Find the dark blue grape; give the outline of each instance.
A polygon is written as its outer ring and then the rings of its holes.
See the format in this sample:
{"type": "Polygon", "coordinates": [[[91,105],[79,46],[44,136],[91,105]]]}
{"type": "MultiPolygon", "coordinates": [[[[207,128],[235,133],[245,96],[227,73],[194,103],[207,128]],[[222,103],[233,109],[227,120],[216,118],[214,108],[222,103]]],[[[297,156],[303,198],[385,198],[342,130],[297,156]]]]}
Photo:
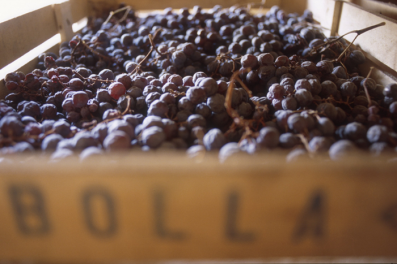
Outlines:
{"type": "Polygon", "coordinates": [[[213,128],[206,133],[203,139],[203,143],[205,147],[208,151],[220,149],[222,146],[226,144],[226,139],[221,130],[217,129],[218,128],[213,128]]]}
{"type": "Polygon", "coordinates": [[[145,118],[142,123],[144,129],[154,126],[163,127],[162,119],[160,117],[156,116],[149,116],[145,118]]]}
{"type": "Polygon", "coordinates": [[[102,143],[106,137],[108,133],[108,128],[107,123],[100,123],[92,130],[92,134],[97,141],[102,143]]]}
{"type": "Polygon", "coordinates": [[[108,151],[117,151],[128,150],[130,147],[130,142],[131,142],[130,138],[125,132],[121,131],[117,130],[119,131],[114,131],[106,136],[103,143],[103,147],[108,151]]]}
{"type": "Polygon", "coordinates": [[[257,142],[259,146],[266,148],[276,148],[279,142],[279,134],[278,130],[272,127],[265,127],[260,130],[259,135],[257,138],[257,142]]]}
{"type": "Polygon", "coordinates": [[[322,97],[326,97],[325,98],[335,94],[337,90],[337,86],[331,81],[325,81],[321,83],[321,93],[322,97]]]}
{"type": "Polygon", "coordinates": [[[219,154],[218,156],[221,163],[223,163],[229,159],[233,158],[232,157],[241,155],[242,152],[238,144],[239,143],[231,142],[226,144],[220,149],[219,154]]]}
{"type": "Polygon", "coordinates": [[[327,117],[333,120],[335,119],[337,115],[337,111],[334,105],[330,103],[322,103],[317,106],[317,110],[319,114],[327,117]]]}
{"type": "Polygon", "coordinates": [[[186,152],[189,157],[192,158],[197,157],[201,155],[204,155],[205,153],[205,148],[203,146],[199,145],[194,145],[189,148],[188,148],[186,152]]]}
{"type": "Polygon", "coordinates": [[[23,110],[19,113],[24,116],[26,115],[31,116],[35,118],[37,118],[41,116],[40,105],[37,103],[33,101],[29,101],[23,105],[23,110]]]}
{"type": "Polygon", "coordinates": [[[150,105],[148,111],[148,115],[153,115],[158,116],[163,118],[166,117],[167,114],[169,109],[167,104],[165,102],[158,100],[154,100],[150,105]]]}
{"type": "Polygon", "coordinates": [[[299,138],[299,137],[292,133],[284,133],[280,135],[279,139],[279,143],[282,148],[284,148],[288,149],[292,148],[301,143],[301,141],[299,138]]]}
{"type": "Polygon", "coordinates": [[[309,145],[310,151],[314,153],[318,153],[327,152],[329,149],[332,143],[329,138],[320,136],[315,136],[310,140],[309,145]]]}
{"type": "Polygon", "coordinates": [[[80,161],[84,161],[101,156],[104,154],[103,150],[97,147],[92,146],[85,149],[81,152],[79,157],[80,159],[80,161]]]}
{"type": "Polygon", "coordinates": [[[74,154],[72,150],[63,148],[62,149],[58,149],[51,155],[51,159],[52,161],[56,161],[65,160],[65,159],[73,157],[74,154]]]}
{"type": "Polygon", "coordinates": [[[114,74],[111,70],[107,69],[105,69],[100,72],[99,73],[98,75],[100,79],[105,80],[114,80],[114,74]]]}
{"type": "Polygon", "coordinates": [[[126,133],[130,138],[131,140],[135,138],[135,132],[133,128],[127,121],[121,120],[117,119],[119,120],[115,120],[108,123],[108,134],[110,134],[115,131],[122,131],[126,133]]]}
{"type": "Polygon", "coordinates": [[[54,120],[43,120],[42,125],[42,132],[45,133],[53,129],[53,124],[54,126],[55,122],[54,120]]]}
{"type": "Polygon", "coordinates": [[[396,99],[397,99],[397,84],[395,83],[393,83],[388,85],[384,88],[383,93],[384,95],[391,98],[396,99]]]}
{"type": "Polygon", "coordinates": [[[217,94],[214,95],[210,97],[208,97],[207,101],[207,105],[208,105],[212,112],[219,113],[223,112],[225,109],[225,97],[222,95],[217,93],[217,94]]]}
{"type": "Polygon", "coordinates": [[[78,150],[82,150],[88,147],[95,146],[97,146],[98,142],[90,132],[79,132],[81,133],[77,133],[73,138],[74,145],[74,149],[78,150]]]}
{"type": "Polygon", "coordinates": [[[203,102],[205,100],[206,96],[206,92],[204,88],[202,87],[191,87],[187,90],[186,95],[186,97],[194,104],[196,105],[203,102]]]}
{"type": "Polygon", "coordinates": [[[166,136],[162,128],[155,126],[147,128],[142,132],[142,139],[143,143],[151,148],[156,148],[160,146],[166,138],[166,136]]]}
{"type": "Polygon", "coordinates": [[[41,145],[41,149],[44,151],[54,151],[57,147],[58,143],[62,140],[63,140],[63,137],[61,135],[57,134],[51,134],[53,135],[48,135],[43,141],[41,145]]]}
{"type": "Polygon", "coordinates": [[[245,118],[245,119],[249,119],[252,115],[254,111],[254,110],[251,105],[251,104],[246,102],[242,102],[239,106],[237,110],[239,115],[245,118]]]}
{"type": "Polygon", "coordinates": [[[186,97],[182,97],[178,102],[178,109],[181,110],[186,110],[192,112],[194,111],[195,105],[186,97]]]}
{"type": "Polygon", "coordinates": [[[299,89],[301,90],[297,90],[295,94],[295,98],[298,103],[298,105],[302,107],[306,107],[310,105],[312,103],[313,99],[312,93],[305,89],[299,89]]]}
{"type": "Polygon", "coordinates": [[[210,107],[209,107],[204,103],[200,103],[202,104],[198,104],[195,109],[195,113],[200,115],[207,119],[208,118],[211,116],[211,111],[210,107]]]}
{"type": "Polygon", "coordinates": [[[388,131],[386,126],[379,125],[375,125],[371,127],[370,127],[367,132],[367,138],[370,143],[381,142],[387,142],[388,138],[388,131]]]}
{"type": "Polygon", "coordinates": [[[342,96],[346,97],[350,97],[351,98],[355,97],[357,90],[357,89],[356,85],[352,82],[344,82],[340,87],[340,89],[342,96]]]}
{"type": "Polygon", "coordinates": [[[342,160],[351,156],[356,150],[356,146],[351,141],[347,140],[340,140],[332,144],[332,145],[329,150],[329,155],[332,160],[342,160]]]}
{"type": "Polygon", "coordinates": [[[23,125],[23,123],[15,117],[7,116],[6,116],[2,118],[0,122],[0,126],[1,134],[5,137],[18,137],[22,135],[24,130],[23,125]]]}
{"type": "Polygon", "coordinates": [[[175,122],[169,119],[162,119],[163,127],[163,131],[165,135],[167,140],[169,140],[177,136],[178,126],[175,122]]]}
{"type": "Polygon", "coordinates": [[[30,124],[26,125],[24,130],[26,134],[36,136],[40,135],[42,133],[42,129],[40,124],[36,123],[28,123],[30,124]]]}
{"type": "Polygon", "coordinates": [[[296,113],[289,116],[287,121],[289,129],[295,132],[296,133],[302,133],[308,130],[307,123],[304,117],[297,113],[296,113]]]}
{"type": "Polygon", "coordinates": [[[382,155],[389,154],[389,155],[393,153],[395,151],[385,142],[374,142],[376,143],[372,143],[369,149],[370,152],[372,156],[377,157],[381,156],[382,155]]]}
{"type": "Polygon", "coordinates": [[[325,136],[331,136],[333,135],[335,131],[335,127],[333,123],[329,118],[325,117],[321,117],[318,121],[317,125],[317,129],[325,136]]]}
{"type": "Polygon", "coordinates": [[[289,96],[285,98],[282,101],[282,108],[285,110],[296,110],[298,108],[298,104],[297,100],[293,97],[291,96],[289,96]]]}
{"type": "Polygon", "coordinates": [[[68,137],[70,134],[71,133],[70,124],[65,121],[61,120],[56,122],[55,122],[53,126],[54,132],[61,135],[63,137],[68,137]]]}
{"type": "Polygon", "coordinates": [[[366,138],[367,130],[365,126],[360,123],[356,122],[354,122],[347,124],[344,128],[343,133],[343,137],[347,139],[349,139],[353,141],[366,138]]]}
{"type": "Polygon", "coordinates": [[[193,114],[189,116],[187,120],[189,128],[192,128],[198,126],[205,128],[207,124],[206,119],[202,116],[198,114],[193,114]]]}

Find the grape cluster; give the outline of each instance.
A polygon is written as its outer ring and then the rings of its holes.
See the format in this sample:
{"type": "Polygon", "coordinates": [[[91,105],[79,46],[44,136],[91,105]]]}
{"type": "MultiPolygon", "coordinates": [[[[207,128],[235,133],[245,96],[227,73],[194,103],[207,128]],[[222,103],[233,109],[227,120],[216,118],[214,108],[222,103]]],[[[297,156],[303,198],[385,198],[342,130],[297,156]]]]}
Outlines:
{"type": "Polygon", "coordinates": [[[78,153],[82,160],[109,152],[139,149],[146,151],[154,149],[183,149],[193,156],[202,151],[219,151],[221,162],[238,153],[254,154],[260,151],[279,148],[288,150],[287,160],[292,161],[304,156],[312,156],[327,153],[331,159],[340,159],[358,149],[365,150],[375,156],[394,151],[397,141],[397,83],[383,87],[372,79],[360,76],[358,66],[366,61],[361,50],[347,44],[343,39],[327,38],[313,22],[313,14],[307,10],[302,16],[286,13],[275,5],[267,14],[252,15],[247,8],[234,6],[226,9],[216,6],[206,12],[196,5],[191,12],[186,7],[177,12],[167,7],[162,13],[152,13],[140,18],[130,9],[109,19],[93,18],[85,28],[69,42],[60,44],[59,56],[50,52],[39,55],[37,69],[26,75],[21,72],[10,73],[5,77],[6,87],[11,91],[0,103],[0,143],[2,155],[39,150],[52,155],[52,159],[62,159],[78,153]]]}

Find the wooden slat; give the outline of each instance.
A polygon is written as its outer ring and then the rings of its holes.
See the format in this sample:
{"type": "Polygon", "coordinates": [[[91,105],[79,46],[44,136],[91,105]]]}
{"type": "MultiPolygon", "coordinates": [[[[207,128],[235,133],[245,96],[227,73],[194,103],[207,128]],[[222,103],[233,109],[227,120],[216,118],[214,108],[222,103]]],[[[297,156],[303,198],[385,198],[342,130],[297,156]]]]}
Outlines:
{"type": "Polygon", "coordinates": [[[333,21],[337,20],[338,18],[338,14],[337,14],[339,10],[337,6],[339,5],[339,2],[335,1],[323,0],[307,0],[307,4],[308,2],[307,9],[315,11],[313,13],[313,15],[314,19],[320,23],[323,28],[324,26],[324,33],[329,36],[331,34],[332,36],[333,21]]]}
{"type": "Polygon", "coordinates": [[[351,2],[363,8],[376,14],[382,15],[393,19],[397,19],[397,8],[396,1],[392,1],[388,0],[383,2],[371,0],[351,0],[351,2]]]}
{"type": "MultiPolygon", "coordinates": [[[[396,47],[397,39],[395,35],[397,31],[397,22],[385,17],[373,14],[359,7],[349,3],[343,3],[340,21],[339,22],[339,36],[350,31],[360,29],[386,21],[386,25],[370,31],[359,36],[355,42],[355,44],[360,46],[364,51],[376,59],[395,71],[397,71],[397,51],[396,47]]],[[[352,41],[356,34],[351,34],[345,37],[347,40],[352,41]]]]}
{"type": "Polygon", "coordinates": [[[72,27],[73,21],[71,10],[71,5],[69,1],[63,1],[65,2],[58,3],[53,6],[55,14],[59,32],[61,36],[61,41],[67,41],[71,39],[74,35],[72,27]]]}
{"type": "Polygon", "coordinates": [[[219,164],[216,156],[210,156],[201,162],[196,162],[176,153],[151,153],[146,155],[141,153],[98,159],[81,163],[76,161],[54,164],[36,160],[27,161],[21,166],[2,164],[2,175],[0,179],[0,221],[0,260],[18,262],[25,260],[48,263],[128,263],[136,261],[205,260],[228,260],[259,259],[286,257],[338,257],[355,256],[378,257],[397,257],[395,246],[397,242],[396,221],[397,217],[396,164],[377,162],[367,158],[346,161],[341,163],[304,161],[286,166],[281,156],[264,154],[247,158],[241,157],[224,164],[219,164]]]}
{"type": "MultiPolygon", "coordinates": [[[[100,7],[106,6],[107,7],[121,3],[124,3],[131,6],[138,11],[142,10],[163,9],[169,7],[176,8],[180,8],[184,7],[191,8],[196,5],[198,5],[204,8],[210,8],[217,4],[218,4],[226,8],[236,4],[245,5],[249,3],[255,3],[259,4],[261,1],[237,0],[222,0],[218,1],[206,0],[202,0],[198,2],[194,2],[183,0],[162,1],[162,0],[147,1],[125,0],[119,0],[110,2],[105,0],[90,0],[90,3],[95,7],[100,7]]],[[[282,6],[283,0],[267,0],[263,7],[268,8],[274,5],[282,6]]]]}
{"type": "Polygon", "coordinates": [[[396,83],[397,81],[397,73],[391,69],[380,62],[379,62],[368,54],[366,54],[367,58],[367,61],[363,64],[359,65],[359,69],[362,75],[366,77],[369,72],[371,67],[373,67],[373,69],[370,77],[374,79],[378,83],[384,86],[391,83],[396,83]]]}
{"type": "Polygon", "coordinates": [[[90,15],[91,15],[91,9],[92,9],[88,0],[69,0],[73,24],[84,18],[90,15]]]}
{"type": "Polygon", "coordinates": [[[281,5],[280,7],[284,10],[289,13],[296,12],[300,14],[302,14],[305,9],[307,8],[308,0],[296,0],[292,1],[286,0],[282,0],[281,5]]]}
{"type": "Polygon", "coordinates": [[[339,23],[342,9],[343,3],[342,1],[335,1],[333,13],[332,18],[330,22],[331,22],[330,32],[330,36],[335,36],[337,33],[339,29],[339,23]]]}
{"type": "Polygon", "coordinates": [[[34,48],[58,33],[57,24],[52,6],[47,6],[42,8],[7,21],[0,24],[0,68],[4,67],[27,52],[34,48]]]}

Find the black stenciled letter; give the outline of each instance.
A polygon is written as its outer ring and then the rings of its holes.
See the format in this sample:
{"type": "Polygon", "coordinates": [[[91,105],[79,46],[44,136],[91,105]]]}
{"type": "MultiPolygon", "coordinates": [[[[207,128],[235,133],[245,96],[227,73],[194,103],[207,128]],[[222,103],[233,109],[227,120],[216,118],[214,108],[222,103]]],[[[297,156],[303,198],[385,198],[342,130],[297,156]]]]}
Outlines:
{"type": "Polygon", "coordinates": [[[293,235],[293,240],[298,241],[310,234],[316,238],[320,238],[324,235],[325,215],[325,194],[321,190],[317,190],[311,196],[307,205],[302,213],[301,217],[298,222],[297,226],[293,235]]]}
{"type": "Polygon", "coordinates": [[[9,186],[9,193],[11,201],[12,206],[15,214],[18,227],[21,232],[26,235],[40,235],[48,233],[50,229],[49,222],[45,209],[44,199],[42,194],[38,187],[31,185],[15,185],[17,184],[9,186]]]}
{"type": "Polygon", "coordinates": [[[85,219],[87,225],[90,231],[94,234],[98,236],[107,237],[115,234],[117,228],[115,212],[115,205],[112,197],[109,192],[101,188],[92,187],[84,191],[83,196],[83,203],[85,219]],[[99,227],[95,220],[93,213],[93,209],[92,204],[95,200],[95,199],[99,199],[96,201],[100,201],[105,204],[106,212],[104,213],[107,217],[107,225],[103,227],[99,227]]]}
{"type": "Polygon", "coordinates": [[[397,231],[397,203],[389,207],[383,212],[382,216],[382,220],[386,222],[390,227],[397,231]]]}
{"type": "Polygon", "coordinates": [[[163,191],[157,189],[154,193],[154,203],[155,223],[155,227],[156,233],[159,237],[168,239],[179,240],[186,238],[186,234],[181,231],[172,231],[167,229],[165,223],[165,208],[164,195],[163,191]]]}
{"type": "Polygon", "coordinates": [[[231,240],[238,241],[253,241],[254,239],[254,234],[251,232],[242,232],[237,229],[237,216],[239,199],[239,195],[236,191],[232,191],[228,196],[227,207],[226,228],[226,237],[231,240]]]}

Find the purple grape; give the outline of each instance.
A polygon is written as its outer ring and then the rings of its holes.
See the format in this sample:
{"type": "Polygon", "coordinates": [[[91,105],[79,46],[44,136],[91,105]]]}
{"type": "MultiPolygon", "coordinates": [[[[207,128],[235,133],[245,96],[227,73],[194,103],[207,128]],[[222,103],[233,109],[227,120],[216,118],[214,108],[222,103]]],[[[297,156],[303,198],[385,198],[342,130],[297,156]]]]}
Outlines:
{"type": "Polygon", "coordinates": [[[114,82],[111,84],[110,85],[108,90],[109,94],[113,99],[118,100],[120,96],[124,95],[126,93],[126,89],[122,83],[118,82],[114,82]]]}
{"type": "Polygon", "coordinates": [[[201,87],[192,87],[187,90],[186,97],[195,105],[196,105],[203,102],[205,100],[206,96],[206,91],[201,87]]]}
{"type": "Polygon", "coordinates": [[[367,132],[367,138],[370,143],[381,142],[387,142],[388,138],[388,131],[386,127],[384,126],[379,125],[375,125],[371,127],[370,127],[367,132]]]}
{"type": "Polygon", "coordinates": [[[166,103],[160,100],[154,100],[150,105],[148,111],[148,115],[153,115],[158,116],[163,118],[166,117],[167,114],[169,109],[166,103]]]}
{"type": "Polygon", "coordinates": [[[108,134],[110,134],[114,132],[115,131],[122,131],[126,133],[130,138],[130,141],[135,138],[135,132],[133,128],[127,121],[121,120],[115,120],[110,122],[109,121],[107,128],[108,126],[108,134]]]}
{"type": "Polygon", "coordinates": [[[44,151],[54,151],[57,147],[58,143],[62,140],[63,140],[63,137],[61,135],[57,134],[51,134],[53,135],[48,135],[43,141],[41,145],[41,149],[44,151]]]}
{"type": "Polygon", "coordinates": [[[206,133],[203,139],[203,143],[205,147],[208,151],[220,149],[222,146],[226,144],[226,139],[221,130],[217,129],[218,128],[213,128],[206,133]]]}
{"type": "Polygon", "coordinates": [[[1,134],[5,137],[18,137],[22,135],[24,130],[23,125],[21,121],[14,117],[10,117],[6,116],[2,118],[0,122],[0,126],[1,134]]]}
{"type": "Polygon", "coordinates": [[[106,136],[103,143],[103,147],[108,151],[117,151],[128,150],[130,147],[130,142],[131,142],[130,138],[125,132],[117,130],[118,131],[114,131],[106,136]]]}
{"type": "Polygon", "coordinates": [[[356,151],[356,147],[355,146],[351,141],[347,140],[340,140],[332,144],[332,145],[329,150],[329,155],[332,160],[342,160],[349,157],[350,156],[356,151]]]}
{"type": "Polygon", "coordinates": [[[292,133],[284,133],[280,135],[279,139],[279,143],[282,148],[284,148],[289,149],[294,147],[300,144],[301,143],[301,139],[300,141],[299,137],[292,133]]]}
{"type": "Polygon", "coordinates": [[[279,143],[279,134],[278,130],[272,127],[265,127],[260,130],[259,135],[257,139],[257,143],[262,147],[267,148],[276,148],[279,143]]]}
{"type": "Polygon", "coordinates": [[[63,137],[68,137],[70,134],[71,133],[70,124],[62,120],[55,122],[53,126],[54,132],[62,136],[63,137]]]}
{"type": "Polygon", "coordinates": [[[142,139],[143,143],[151,148],[156,148],[160,146],[166,138],[166,136],[162,128],[155,126],[147,128],[142,132],[142,139]]]}
{"type": "Polygon", "coordinates": [[[306,107],[310,105],[311,104],[313,100],[313,96],[312,96],[311,92],[310,92],[305,89],[299,89],[301,90],[297,90],[295,94],[295,98],[298,103],[298,105],[302,107],[306,107]]]}
{"type": "Polygon", "coordinates": [[[227,160],[242,153],[241,149],[239,148],[238,143],[233,142],[229,142],[231,143],[228,143],[223,146],[222,147],[219,152],[219,159],[221,163],[223,163],[227,160]]]}
{"type": "Polygon", "coordinates": [[[105,153],[100,148],[92,146],[85,149],[81,152],[79,157],[81,162],[89,159],[98,157],[103,155],[105,153]]]}
{"type": "Polygon", "coordinates": [[[332,142],[328,139],[330,138],[319,136],[315,136],[310,140],[309,145],[310,151],[314,153],[318,153],[327,152],[331,146],[332,142]]]}

